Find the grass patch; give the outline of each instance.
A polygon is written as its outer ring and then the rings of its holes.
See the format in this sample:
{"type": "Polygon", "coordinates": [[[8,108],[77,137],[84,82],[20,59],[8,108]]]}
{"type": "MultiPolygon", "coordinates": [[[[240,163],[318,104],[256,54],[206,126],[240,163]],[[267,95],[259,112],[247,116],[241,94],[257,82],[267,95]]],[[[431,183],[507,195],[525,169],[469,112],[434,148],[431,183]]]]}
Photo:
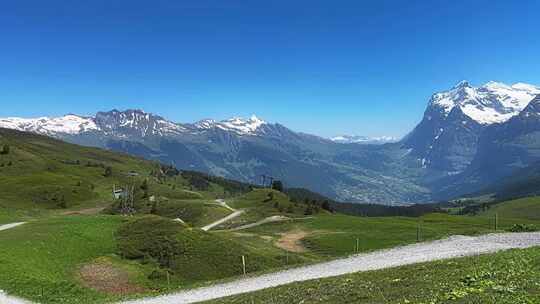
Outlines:
{"type": "Polygon", "coordinates": [[[497,212],[499,219],[521,219],[531,221],[540,221],[540,197],[534,196],[536,197],[530,197],[507,201],[494,205],[490,209],[483,213],[483,215],[493,217],[497,212]]]}
{"type": "Polygon", "coordinates": [[[112,216],[96,216],[92,217],[72,216],[30,222],[24,225],[0,233],[0,243],[3,247],[0,251],[0,286],[7,292],[41,303],[103,303],[111,297],[86,288],[79,283],[77,271],[82,264],[89,262],[101,256],[113,254],[116,249],[113,233],[121,222],[121,218],[112,216]]]}

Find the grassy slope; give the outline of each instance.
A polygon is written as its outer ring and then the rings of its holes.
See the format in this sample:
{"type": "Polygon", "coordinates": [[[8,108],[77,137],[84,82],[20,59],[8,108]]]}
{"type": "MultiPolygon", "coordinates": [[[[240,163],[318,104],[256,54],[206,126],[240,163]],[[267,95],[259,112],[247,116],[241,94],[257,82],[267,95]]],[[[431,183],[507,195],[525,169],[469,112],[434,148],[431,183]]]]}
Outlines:
{"type": "Polygon", "coordinates": [[[8,130],[0,129],[0,142],[11,146],[9,155],[0,155],[0,206],[4,208],[42,211],[56,208],[56,201],[60,196],[64,196],[68,206],[73,208],[94,207],[112,199],[110,194],[113,184],[122,184],[128,182],[128,177],[124,174],[131,170],[139,172],[143,175],[147,175],[152,168],[152,164],[124,155],[112,153],[102,150],[71,145],[46,137],[8,130]],[[104,170],[103,166],[111,166],[113,170],[113,177],[103,177],[104,170]]]}
{"type": "Polygon", "coordinates": [[[52,218],[44,220],[31,222],[16,228],[0,232],[0,243],[2,247],[0,254],[0,285],[3,290],[36,301],[47,303],[96,303],[104,301],[110,297],[83,287],[77,281],[77,271],[82,264],[89,262],[97,257],[114,254],[116,247],[113,235],[122,218],[111,216],[95,216],[91,217],[73,216],[72,217],[52,218]]]}
{"type": "Polygon", "coordinates": [[[186,287],[193,284],[239,276],[243,273],[242,268],[242,256],[249,257],[249,262],[246,266],[247,272],[255,272],[267,270],[281,266],[281,262],[278,255],[271,251],[259,251],[237,240],[222,234],[209,233],[201,230],[188,228],[179,223],[155,216],[146,216],[129,221],[118,230],[118,240],[119,252],[126,258],[139,260],[147,264],[152,264],[156,267],[161,266],[161,269],[169,269],[173,284],[186,287]]]}
{"type": "Polygon", "coordinates": [[[489,216],[494,216],[497,212],[499,219],[521,219],[531,221],[540,221],[540,197],[529,197],[503,202],[495,205],[483,214],[489,216]]]}
{"type": "MultiPolygon", "coordinates": [[[[274,241],[280,238],[282,234],[290,231],[301,230],[309,233],[302,243],[309,249],[310,257],[318,259],[345,255],[355,253],[357,238],[359,242],[359,252],[369,251],[417,242],[417,230],[419,226],[419,237],[420,241],[438,239],[457,234],[466,235],[473,235],[494,232],[494,218],[489,216],[456,216],[444,214],[429,214],[419,218],[397,217],[359,217],[336,214],[320,214],[311,218],[289,222],[269,224],[242,231],[251,235],[254,242],[261,237],[271,236],[274,241]]],[[[500,218],[499,223],[499,229],[503,230],[517,223],[538,223],[530,220],[500,218]]],[[[246,235],[241,237],[248,239],[246,235]]]]}
{"type": "Polygon", "coordinates": [[[495,254],[413,265],[377,271],[366,272],[332,278],[303,282],[208,302],[216,304],[233,303],[237,304],[266,303],[305,303],[434,303],[537,303],[540,299],[540,247],[526,250],[514,250],[495,254]]]}
{"type": "MultiPolygon", "coordinates": [[[[46,137],[12,130],[0,129],[0,145],[10,144],[10,154],[0,156],[0,224],[21,220],[27,220],[46,216],[63,214],[69,211],[108,206],[114,201],[111,193],[113,185],[139,185],[146,179],[149,185],[149,194],[157,197],[159,201],[158,210],[161,215],[173,218],[180,217],[185,221],[193,225],[200,225],[211,222],[227,214],[228,210],[210,205],[217,196],[226,192],[222,186],[210,182],[206,191],[191,191],[192,187],[188,180],[178,175],[159,181],[150,174],[159,167],[156,163],[143,160],[126,155],[98,149],[74,145],[46,137]],[[112,167],[112,176],[104,177],[105,167],[112,167]],[[65,199],[67,207],[63,209],[59,203],[61,198],[65,199]],[[130,171],[138,172],[138,176],[127,176],[130,171]]],[[[137,202],[139,209],[150,209],[149,200],[140,198],[137,202]]]]}
{"type": "Polygon", "coordinates": [[[292,202],[286,194],[270,189],[254,189],[254,190],[231,200],[227,202],[232,208],[239,209],[244,209],[245,213],[241,216],[220,226],[222,229],[237,227],[246,224],[256,222],[265,218],[276,215],[282,215],[291,218],[305,217],[305,212],[308,206],[306,204],[297,202],[292,202]]]}

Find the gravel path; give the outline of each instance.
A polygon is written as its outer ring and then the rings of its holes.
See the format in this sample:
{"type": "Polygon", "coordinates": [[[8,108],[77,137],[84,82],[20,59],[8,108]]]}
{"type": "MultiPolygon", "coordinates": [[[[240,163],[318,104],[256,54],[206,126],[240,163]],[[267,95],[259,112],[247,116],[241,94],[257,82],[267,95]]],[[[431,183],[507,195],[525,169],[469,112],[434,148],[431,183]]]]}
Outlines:
{"type": "Polygon", "coordinates": [[[231,211],[235,211],[237,210],[233,208],[228,205],[224,199],[217,199],[215,200],[216,204],[217,204],[225,208],[230,210],[231,211]]]}
{"type": "MultiPolygon", "coordinates": [[[[19,222],[15,223],[11,223],[9,224],[0,225],[0,231],[6,230],[17,227],[18,226],[25,224],[25,222],[19,222]]],[[[0,302],[0,304],[2,304],[2,302],[0,302]]]]}
{"type": "Polygon", "coordinates": [[[276,216],[271,216],[263,219],[257,222],[240,226],[235,228],[229,229],[231,231],[236,231],[243,230],[259,226],[264,224],[269,223],[284,221],[290,220],[292,219],[284,216],[278,216],[280,215],[276,216]]]}
{"type": "Polygon", "coordinates": [[[431,261],[489,253],[515,248],[524,248],[540,246],[540,233],[513,233],[493,234],[475,237],[455,236],[442,240],[416,244],[364,254],[356,255],[350,257],[327,262],[244,279],[222,284],[185,291],[163,296],[124,302],[121,304],[178,304],[193,303],[260,290],[296,282],[336,276],[363,271],[375,270],[431,261]]]}
{"type": "Polygon", "coordinates": [[[223,223],[233,219],[239,216],[245,212],[244,210],[238,210],[223,218],[215,222],[201,228],[202,230],[207,231],[223,223]]]}
{"type": "Polygon", "coordinates": [[[1,289],[0,291],[0,304],[32,304],[31,302],[15,297],[9,296],[5,294],[1,289]]]}

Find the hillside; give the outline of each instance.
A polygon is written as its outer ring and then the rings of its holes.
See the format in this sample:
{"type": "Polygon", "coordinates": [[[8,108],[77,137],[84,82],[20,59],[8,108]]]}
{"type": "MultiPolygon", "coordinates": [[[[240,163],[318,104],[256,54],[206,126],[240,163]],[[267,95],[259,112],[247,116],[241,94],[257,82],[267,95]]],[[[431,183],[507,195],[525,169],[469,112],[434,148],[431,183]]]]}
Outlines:
{"type": "Polygon", "coordinates": [[[485,211],[484,215],[488,216],[492,216],[496,214],[500,217],[505,218],[509,218],[524,219],[534,221],[540,221],[540,197],[535,196],[533,197],[522,198],[514,200],[506,201],[492,205],[489,210],[485,211]]]}
{"type": "Polygon", "coordinates": [[[0,154],[0,223],[8,220],[29,218],[50,214],[87,213],[97,213],[114,202],[112,192],[114,188],[119,189],[133,188],[136,204],[141,204],[152,196],[159,200],[171,203],[183,203],[184,211],[193,214],[187,219],[196,222],[209,215],[208,221],[222,214],[211,215],[217,209],[205,203],[211,202],[218,197],[222,198],[249,191],[249,185],[188,171],[184,172],[174,171],[157,163],[140,159],[124,154],[70,144],[45,136],[5,129],[0,129],[0,147],[9,147],[9,152],[0,154]],[[174,173],[174,178],[167,178],[167,174],[174,173]],[[140,189],[144,182],[146,190],[140,189]]]}

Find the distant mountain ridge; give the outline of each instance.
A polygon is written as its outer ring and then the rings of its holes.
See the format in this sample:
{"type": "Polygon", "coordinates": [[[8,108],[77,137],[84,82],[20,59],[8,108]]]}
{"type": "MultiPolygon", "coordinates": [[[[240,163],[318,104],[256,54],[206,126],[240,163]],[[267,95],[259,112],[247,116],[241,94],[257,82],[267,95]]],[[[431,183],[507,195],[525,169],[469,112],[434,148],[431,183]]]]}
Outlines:
{"type": "Polygon", "coordinates": [[[375,137],[356,135],[338,135],[329,139],[338,143],[343,143],[348,144],[352,143],[361,144],[381,144],[397,142],[399,140],[395,137],[389,136],[379,136],[375,137]]]}
{"type": "Polygon", "coordinates": [[[221,121],[217,121],[209,119],[196,122],[192,124],[186,124],[176,123],[165,119],[157,115],[134,109],[129,109],[124,111],[113,110],[106,112],[99,112],[93,117],[88,117],[71,114],[60,117],[43,117],[32,119],[12,117],[6,118],[0,118],[0,127],[49,135],[64,134],[79,134],[87,132],[103,132],[110,135],[134,135],[142,137],[157,135],[180,134],[208,130],[208,129],[217,128],[227,131],[234,132],[239,135],[256,135],[264,133],[266,122],[253,115],[250,119],[245,119],[237,117],[221,121]]]}
{"type": "Polygon", "coordinates": [[[407,204],[446,199],[469,192],[477,191],[521,168],[539,160],[540,142],[540,112],[539,87],[521,83],[510,85],[493,82],[475,88],[467,82],[461,82],[449,90],[433,94],[429,101],[422,120],[409,134],[399,141],[385,137],[375,139],[359,136],[338,136],[330,139],[293,131],[280,124],[267,122],[255,116],[248,118],[235,118],[219,121],[207,119],[192,123],[176,123],[157,115],[138,110],[98,112],[93,118],[71,114],[54,118],[0,118],[0,127],[48,135],[74,143],[119,151],[175,165],[181,169],[195,170],[251,183],[258,183],[263,174],[283,180],[287,187],[307,188],[339,201],[393,204],[407,204]]]}

